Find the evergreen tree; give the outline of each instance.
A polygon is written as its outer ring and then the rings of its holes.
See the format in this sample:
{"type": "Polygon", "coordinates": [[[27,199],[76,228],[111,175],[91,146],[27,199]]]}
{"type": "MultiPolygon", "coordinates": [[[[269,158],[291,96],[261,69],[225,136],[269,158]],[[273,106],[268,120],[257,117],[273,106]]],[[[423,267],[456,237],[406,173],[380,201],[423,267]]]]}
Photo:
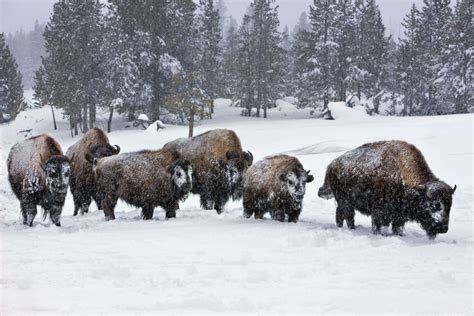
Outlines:
{"type": "MultiPolygon", "coordinates": [[[[352,77],[354,80],[351,89],[356,92],[359,99],[364,95],[368,98],[372,97],[381,92],[387,86],[383,81],[386,76],[382,76],[389,57],[389,39],[385,34],[385,27],[383,23],[379,8],[374,0],[360,0],[356,2],[356,34],[354,63],[352,77]]],[[[378,107],[376,104],[374,112],[378,113],[378,107]]]]}
{"type": "Polygon", "coordinates": [[[416,6],[413,4],[409,14],[405,18],[403,22],[405,39],[401,40],[397,54],[397,67],[398,91],[402,96],[402,101],[404,106],[403,115],[412,115],[420,113],[420,105],[423,94],[422,62],[423,58],[421,47],[421,41],[419,29],[421,28],[420,13],[416,6]]]}
{"type": "Polygon", "coordinates": [[[341,0],[335,2],[334,8],[333,27],[333,36],[332,41],[334,44],[336,49],[335,78],[335,88],[338,100],[345,102],[350,83],[357,80],[357,75],[352,71],[352,66],[354,61],[356,36],[355,35],[356,25],[355,8],[352,0],[341,0]]]}
{"type": "Polygon", "coordinates": [[[315,0],[314,5],[310,7],[310,14],[311,30],[308,32],[304,31],[300,32],[296,39],[297,44],[295,48],[297,56],[296,67],[299,74],[299,78],[300,90],[298,95],[300,106],[305,107],[311,106],[315,108],[321,105],[325,110],[330,100],[335,99],[336,83],[337,57],[338,46],[335,41],[336,29],[335,23],[336,15],[336,5],[334,1],[328,0],[315,0]]]}
{"type": "Polygon", "coordinates": [[[23,101],[23,87],[21,82],[22,78],[17,65],[8,47],[5,42],[5,37],[3,33],[0,33],[0,122],[2,122],[4,118],[4,114],[8,114],[11,118],[15,118],[21,108],[23,101]]]}
{"type": "Polygon", "coordinates": [[[255,55],[256,95],[256,116],[260,118],[260,109],[263,108],[264,118],[267,118],[267,109],[277,97],[278,92],[275,88],[280,76],[280,69],[278,61],[280,60],[280,52],[279,47],[281,36],[278,30],[279,26],[278,13],[278,6],[274,6],[274,0],[256,0],[251,4],[253,11],[252,19],[253,33],[255,41],[255,55]]]}
{"type": "Polygon", "coordinates": [[[473,7],[471,0],[461,0],[456,3],[454,16],[450,26],[450,33],[448,37],[448,45],[444,49],[442,53],[445,57],[445,64],[438,74],[440,84],[442,105],[454,107],[455,113],[465,113],[469,111],[474,112],[474,106],[474,44],[473,7]]]}
{"type": "Polygon", "coordinates": [[[218,91],[218,78],[219,70],[218,66],[221,55],[221,49],[219,45],[221,38],[221,31],[219,25],[219,12],[214,7],[214,0],[201,0],[202,11],[200,17],[200,44],[201,55],[200,66],[203,76],[203,89],[205,90],[211,101],[210,108],[210,112],[214,113],[214,99],[218,91]]]}
{"type": "Polygon", "coordinates": [[[222,84],[221,90],[224,97],[228,98],[237,97],[239,68],[238,59],[239,52],[238,41],[238,29],[237,24],[231,16],[229,27],[225,36],[223,43],[221,67],[220,68],[219,80],[222,84]]]}
{"type": "Polygon", "coordinates": [[[443,55],[443,51],[447,49],[448,45],[448,38],[451,36],[450,31],[450,22],[452,18],[452,10],[450,6],[450,0],[424,0],[424,5],[420,12],[420,27],[419,32],[422,57],[422,73],[425,85],[424,90],[424,97],[422,101],[423,113],[428,115],[452,112],[455,110],[450,106],[447,107],[441,103],[439,93],[442,80],[439,80],[439,73],[446,61],[446,56],[443,55]]]}
{"type": "Polygon", "coordinates": [[[239,30],[238,39],[238,63],[237,67],[238,71],[236,78],[237,79],[236,90],[238,97],[234,98],[240,101],[240,106],[246,108],[247,116],[252,116],[252,109],[255,105],[255,88],[256,84],[255,57],[255,40],[252,36],[252,30],[253,28],[251,16],[247,14],[243,19],[242,24],[239,30]]]}
{"type": "Polygon", "coordinates": [[[103,61],[103,56],[101,51],[102,43],[102,4],[96,0],[61,0],[54,5],[53,12],[44,34],[47,55],[42,59],[42,69],[37,74],[37,80],[42,83],[36,86],[35,93],[40,98],[45,97],[49,99],[42,99],[43,103],[49,103],[64,110],[64,114],[70,118],[71,133],[77,135],[79,124],[83,132],[95,124],[96,106],[100,104],[103,74],[101,65],[103,61]],[[47,90],[39,92],[39,88],[47,90]]]}

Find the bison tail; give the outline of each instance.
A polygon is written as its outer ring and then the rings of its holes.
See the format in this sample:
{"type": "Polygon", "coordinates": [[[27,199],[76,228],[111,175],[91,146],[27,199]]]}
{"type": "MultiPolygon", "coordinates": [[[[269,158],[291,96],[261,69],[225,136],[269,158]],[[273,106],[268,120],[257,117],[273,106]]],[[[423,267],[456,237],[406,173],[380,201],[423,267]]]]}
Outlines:
{"type": "Polygon", "coordinates": [[[321,188],[319,188],[318,192],[318,196],[321,198],[329,200],[330,199],[334,197],[334,195],[331,188],[328,184],[325,183],[321,188]]]}

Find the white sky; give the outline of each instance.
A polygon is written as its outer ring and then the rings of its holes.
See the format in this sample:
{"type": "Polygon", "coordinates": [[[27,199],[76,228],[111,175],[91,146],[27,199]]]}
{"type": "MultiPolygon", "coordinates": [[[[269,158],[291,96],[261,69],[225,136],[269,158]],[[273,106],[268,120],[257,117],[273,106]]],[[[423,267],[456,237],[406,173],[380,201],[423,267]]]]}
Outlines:
{"type": "MultiPolygon", "coordinates": [[[[36,19],[40,21],[47,21],[53,6],[55,0],[0,0],[0,32],[10,33],[20,29],[28,30],[32,29],[36,19]]],[[[402,31],[400,24],[403,18],[408,12],[412,3],[422,5],[422,0],[378,0],[387,30],[397,39],[402,31]]],[[[281,25],[288,25],[291,29],[298,19],[302,11],[308,11],[309,6],[314,1],[310,0],[277,0],[276,2],[279,6],[281,25]]],[[[225,0],[227,8],[227,13],[235,17],[239,22],[251,0],[225,0]]]]}

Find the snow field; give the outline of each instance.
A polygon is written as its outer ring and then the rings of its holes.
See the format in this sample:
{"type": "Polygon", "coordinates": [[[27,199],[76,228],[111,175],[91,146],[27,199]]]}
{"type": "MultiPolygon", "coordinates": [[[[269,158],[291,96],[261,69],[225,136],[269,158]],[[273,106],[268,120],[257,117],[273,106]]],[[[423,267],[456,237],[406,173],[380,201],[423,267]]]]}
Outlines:
{"type": "MultiPolygon", "coordinates": [[[[308,184],[300,221],[296,224],[274,222],[268,218],[260,221],[243,218],[241,202],[230,202],[221,215],[200,209],[198,196],[192,196],[182,204],[176,219],[165,221],[163,209],[156,209],[153,221],[140,221],[140,211],[121,202],[116,209],[117,220],[105,223],[103,213],[96,211],[81,217],[73,217],[72,197],[68,194],[61,227],[54,227],[48,221],[42,222],[39,213],[32,228],[21,226],[18,202],[11,192],[6,175],[6,157],[12,145],[23,137],[17,130],[33,127],[33,132],[47,131],[60,142],[64,151],[79,138],[70,138],[66,122],[60,118],[59,131],[52,131],[49,108],[30,111],[8,126],[0,126],[0,205],[0,314],[65,313],[111,314],[180,313],[450,313],[472,314],[473,309],[472,290],[473,238],[473,114],[436,117],[344,119],[345,115],[333,121],[316,120],[293,109],[284,117],[271,109],[267,120],[239,116],[241,108],[233,108],[224,100],[217,102],[214,119],[205,121],[196,127],[195,134],[214,128],[231,128],[240,136],[244,150],[252,151],[256,161],[268,155],[282,152],[297,156],[306,169],[311,169],[316,181],[308,184]],[[406,225],[406,237],[371,235],[370,219],[356,213],[356,230],[338,229],[335,224],[335,203],[317,198],[317,190],[322,185],[326,166],[337,156],[366,142],[384,139],[402,139],[415,144],[422,152],[436,176],[450,184],[459,186],[454,197],[449,232],[430,241],[416,223],[406,225]]],[[[147,148],[158,148],[168,141],[188,135],[186,127],[169,126],[158,132],[128,129],[114,131],[109,136],[111,143],[120,145],[123,152],[147,148]]],[[[124,126],[118,119],[115,125],[124,126]]]]}

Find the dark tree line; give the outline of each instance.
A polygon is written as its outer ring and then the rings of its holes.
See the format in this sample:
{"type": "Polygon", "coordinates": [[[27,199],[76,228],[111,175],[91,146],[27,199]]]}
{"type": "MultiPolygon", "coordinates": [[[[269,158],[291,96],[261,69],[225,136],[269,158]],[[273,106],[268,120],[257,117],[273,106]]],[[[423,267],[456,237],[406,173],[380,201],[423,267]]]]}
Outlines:
{"type": "Polygon", "coordinates": [[[110,108],[109,130],[114,111],[126,114],[131,121],[139,114],[145,113],[153,120],[165,119],[170,116],[180,123],[192,123],[197,116],[203,118],[212,112],[212,100],[216,95],[216,61],[221,52],[218,46],[220,40],[219,17],[212,0],[203,0],[196,4],[193,0],[139,0],[135,1],[109,0],[106,6],[99,0],[60,0],[54,6],[53,13],[44,32],[46,53],[42,60],[42,64],[36,75],[35,94],[42,102],[56,106],[69,118],[72,134],[77,135],[95,125],[97,108],[110,108]],[[200,92],[189,94],[188,89],[200,92]],[[184,90],[188,94],[179,96],[184,90]]]}
{"type": "Polygon", "coordinates": [[[4,34],[0,32],[0,124],[16,117],[23,104],[23,92],[22,77],[15,60],[9,48],[6,44],[4,34]]]}
{"type": "Polygon", "coordinates": [[[425,0],[421,8],[413,7],[404,20],[405,35],[397,42],[388,36],[376,0],[314,0],[309,11],[309,19],[303,14],[293,32],[279,26],[277,0],[252,0],[239,26],[231,16],[226,15],[224,1],[202,0],[198,2],[191,0],[109,0],[106,4],[98,0],[60,0],[55,4],[53,13],[44,31],[45,53],[35,79],[35,95],[44,103],[60,108],[70,120],[72,135],[95,126],[97,109],[110,109],[109,131],[114,113],[126,115],[131,121],[144,112],[153,121],[157,120],[190,125],[190,135],[194,121],[212,117],[214,98],[227,96],[244,109],[243,114],[265,118],[277,98],[290,95],[298,97],[300,107],[311,107],[324,110],[329,102],[359,99],[371,112],[395,115],[431,115],[473,111],[473,73],[474,33],[472,23],[472,0],[458,0],[453,7],[448,0],[425,0]]]}
{"type": "Polygon", "coordinates": [[[379,113],[381,104],[385,105],[385,113],[397,115],[429,115],[455,113],[464,113],[474,110],[473,89],[474,32],[472,22],[472,0],[458,0],[453,10],[449,0],[425,0],[421,9],[414,5],[404,20],[405,36],[397,44],[387,35],[376,0],[314,0],[314,4],[310,8],[310,29],[302,29],[295,35],[293,48],[296,56],[294,63],[295,94],[299,96],[301,106],[308,106],[326,108],[328,101],[343,101],[352,96],[369,101],[370,110],[379,113]]]}

